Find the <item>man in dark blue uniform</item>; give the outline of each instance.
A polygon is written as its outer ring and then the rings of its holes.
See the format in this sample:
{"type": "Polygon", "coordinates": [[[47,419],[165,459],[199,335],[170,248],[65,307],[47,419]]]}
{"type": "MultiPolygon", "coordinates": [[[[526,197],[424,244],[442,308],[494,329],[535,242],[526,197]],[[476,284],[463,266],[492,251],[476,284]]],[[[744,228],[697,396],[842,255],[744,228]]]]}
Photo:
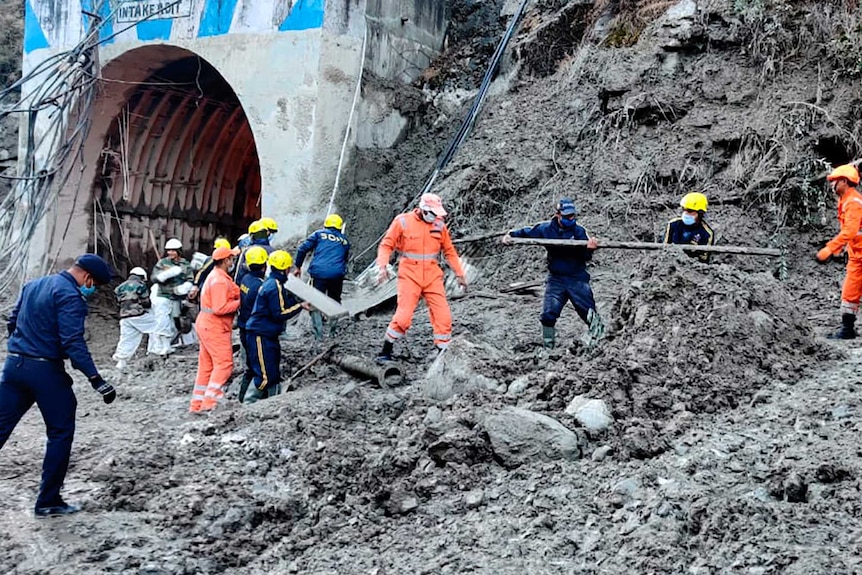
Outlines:
{"type": "MultiPolygon", "coordinates": [[[[331,214],[324,220],[324,227],[314,232],[297,249],[294,275],[300,276],[302,266],[308,254],[313,254],[313,259],[308,271],[313,281],[313,287],[336,301],[341,302],[344,280],[347,270],[350,248],[350,244],[343,232],[343,219],[337,214],[331,214]]],[[[314,310],[311,312],[312,326],[315,339],[323,340],[323,319],[320,311],[314,310]]],[[[337,322],[333,320],[330,324],[330,337],[335,334],[337,322]]]]}
{"type": "Polygon", "coordinates": [[[555,325],[565,304],[570,300],[581,319],[589,326],[591,335],[601,333],[601,320],[596,310],[594,298],[589,282],[590,277],[585,264],[592,259],[592,251],[598,248],[597,242],[589,236],[586,230],[576,222],[576,207],[571,199],[565,198],[558,202],[555,215],[551,220],[540,224],[511,231],[502,240],[505,245],[512,238],[529,238],[579,240],[589,241],[587,246],[546,246],[548,267],[549,272],[546,283],[543,310],[540,320],[543,327],[543,346],[547,349],[552,349],[555,345],[555,325]]]}
{"type": "Polygon", "coordinates": [[[0,449],[4,445],[23,415],[36,403],[46,424],[47,440],[40,490],[35,506],[35,514],[40,517],[75,513],[80,509],[63,501],[60,492],[68,467],[75,426],[76,397],[72,389],[72,378],[65,372],[63,359],[70,359],[73,367],[85,375],[94,389],[102,395],[105,403],[112,403],[116,397],[115,389],[99,375],[84,340],[85,319],[88,312],[86,298],[95,293],[96,285],[108,284],[112,276],[108,265],[99,255],[83,254],[68,270],[32,281],[26,284],[8,322],[8,353],[0,382],[0,449]]]}
{"type": "Polygon", "coordinates": [[[246,327],[252,313],[261,287],[264,281],[268,255],[265,249],[259,246],[251,246],[245,253],[245,260],[249,270],[243,277],[240,286],[240,298],[241,302],[239,312],[237,316],[237,326],[239,330],[241,343],[245,356],[246,369],[241,380],[238,396],[239,402],[243,401],[249,384],[253,377],[253,369],[251,361],[251,352],[249,348],[246,327]]]}
{"type": "Polygon", "coordinates": [[[301,312],[302,306],[285,287],[287,270],[291,267],[292,259],[289,253],[277,249],[269,255],[270,274],[260,288],[251,316],[246,325],[250,363],[253,370],[253,378],[244,397],[244,403],[253,403],[259,400],[277,395],[281,392],[281,373],[280,369],[281,351],[279,337],[285,328],[286,321],[301,312]]]}

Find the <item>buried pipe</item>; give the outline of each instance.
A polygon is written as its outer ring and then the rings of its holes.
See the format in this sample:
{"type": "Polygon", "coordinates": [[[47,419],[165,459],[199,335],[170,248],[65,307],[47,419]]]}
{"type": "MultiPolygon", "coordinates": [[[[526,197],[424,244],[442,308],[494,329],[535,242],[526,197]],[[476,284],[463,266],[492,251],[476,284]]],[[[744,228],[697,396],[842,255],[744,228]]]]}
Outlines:
{"type": "Polygon", "coordinates": [[[403,376],[401,370],[396,365],[388,364],[390,365],[379,366],[368,360],[356,356],[348,355],[333,357],[332,361],[341,368],[348,372],[366,377],[374,381],[381,387],[385,388],[390,386],[399,384],[403,376]]]}

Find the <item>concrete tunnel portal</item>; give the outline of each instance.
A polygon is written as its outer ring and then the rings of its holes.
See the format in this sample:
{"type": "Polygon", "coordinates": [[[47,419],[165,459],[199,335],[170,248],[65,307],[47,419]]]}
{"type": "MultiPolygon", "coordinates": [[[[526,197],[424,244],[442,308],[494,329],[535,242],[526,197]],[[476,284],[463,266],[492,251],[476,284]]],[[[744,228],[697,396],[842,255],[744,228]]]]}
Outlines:
{"type": "Polygon", "coordinates": [[[164,243],[170,236],[182,239],[187,256],[195,251],[210,252],[215,237],[226,236],[233,242],[260,215],[261,171],[254,135],[244,110],[233,88],[209,62],[188,50],[171,46],[145,46],[126,52],[105,65],[102,75],[107,88],[102,95],[102,106],[90,137],[101,140],[93,182],[91,241],[98,252],[111,258],[121,274],[136,266],[151,267],[162,252],[164,243]]]}

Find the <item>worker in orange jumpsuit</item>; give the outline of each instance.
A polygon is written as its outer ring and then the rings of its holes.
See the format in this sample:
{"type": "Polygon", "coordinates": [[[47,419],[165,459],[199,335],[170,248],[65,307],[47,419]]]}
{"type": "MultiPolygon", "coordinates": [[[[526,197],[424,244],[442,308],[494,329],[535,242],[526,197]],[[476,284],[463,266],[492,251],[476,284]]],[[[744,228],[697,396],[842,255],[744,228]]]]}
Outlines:
{"type": "Polygon", "coordinates": [[[840,309],[842,314],[842,327],[837,333],[828,337],[832,339],[852,339],[856,338],[855,322],[862,295],[862,195],[853,187],[859,184],[860,174],[853,165],[841,165],[834,169],[827,177],[835,194],[839,197],[838,206],[838,218],[840,230],[837,236],[827,243],[825,247],[818,251],[816,258],[821,263],[825,263],[833,256],[839,255],[846,249],[848,257],[845,280],[842,288],[840,309]]]}
{"type": "Polygon", "coordinates": [[[214,265],[201,290],[200,301],[201,308],[195,325],[200,345],[199,362],[192,399],[190,405],[190,412],[198,413],[212,410],[224,395],[223,387],[232,375],[233,367],[233,357],[231,335],[234,316],[240,305],[240,291],[228,272],[241,250],[219,247],[212,254],[214,265]]]}
{"type": "Polygon", "coordinates": [[[379,246],[376,263],[380,271],[380,283],[390,278],[387,268],[393,250],[400,252],[397,291],[397,310],[387,329],[382,350],[377,358],[378,362],[391,361],[394,343],[403,337],[411,325],[414,312],[419,300],[424,297],[429,310],[434,342],[438,350],[444,350],[450,342],[452,325],[451,314],[446,298],[442,270],[438,262],[441,250],[456,275],[461,286],[466,289],[467,285],[464,268],[454,247],[444,218],[447,214],[439,197],[434,194],[423,194],[420,199],[419,207],[410,212],[399,215],[392,222],[379,246]]]}

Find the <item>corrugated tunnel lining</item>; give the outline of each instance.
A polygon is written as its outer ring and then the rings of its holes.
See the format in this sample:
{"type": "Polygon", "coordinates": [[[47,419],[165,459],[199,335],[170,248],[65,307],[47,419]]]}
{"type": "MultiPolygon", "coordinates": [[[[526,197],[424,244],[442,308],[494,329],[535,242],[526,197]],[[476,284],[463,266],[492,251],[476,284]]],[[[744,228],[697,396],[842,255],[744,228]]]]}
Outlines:
{"type": "Polygon", "coordinates": [[[130,90],[127,102],[109,129],[100,159],[94,190],[98,202],[95,223],[102,228],[99,251],[112,256],[119,268],[153,263],[168,237],[179,237],[188,251],[210,252],[213,240],[222,234],[233,241],[258,217],[261,186],[260,167],[252,131],[234,91],[210,64],[194,56],[176,60],[154,73],[141,85],[130,90]]]}

